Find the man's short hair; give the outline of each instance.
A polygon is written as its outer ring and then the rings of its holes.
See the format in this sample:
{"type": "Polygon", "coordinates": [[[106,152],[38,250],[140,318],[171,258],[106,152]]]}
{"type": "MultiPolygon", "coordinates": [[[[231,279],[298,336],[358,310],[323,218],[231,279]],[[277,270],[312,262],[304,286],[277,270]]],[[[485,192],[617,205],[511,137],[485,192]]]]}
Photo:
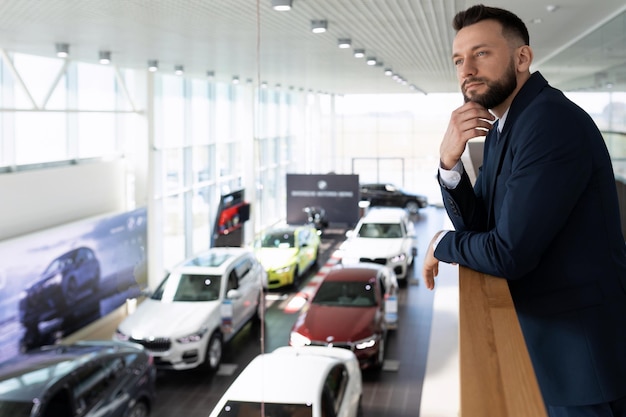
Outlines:
{"type": "Polygon", "coordinates": [[[503,36],[510,40],[515,38],[523,41],[524,45],[529,45],[529,35],[527,27],[521,19],[513,13],[507,10],[499,8],[485,6],[480,3],[456,14],[453,20],[453,27],[457,32],[463,28],[484,20],[495,20],[501,24],[503,36]]]}

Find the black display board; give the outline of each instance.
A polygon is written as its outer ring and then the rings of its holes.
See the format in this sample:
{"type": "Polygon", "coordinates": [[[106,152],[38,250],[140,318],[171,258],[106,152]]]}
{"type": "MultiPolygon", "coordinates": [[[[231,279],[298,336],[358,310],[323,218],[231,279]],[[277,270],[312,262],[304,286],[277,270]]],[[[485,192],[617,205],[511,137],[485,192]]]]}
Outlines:
{"type": "Polygon", "coordinates": [[[287,174],[286,180],[287,198],[287,223],[294,224],[301,224],[306,222],[306,213],[302,210],[308,206],[318,206],[324,208],[329,223],[338,223],[350,225],[355,225],[359,218],[359,175],[321,174],[287,174]]]}

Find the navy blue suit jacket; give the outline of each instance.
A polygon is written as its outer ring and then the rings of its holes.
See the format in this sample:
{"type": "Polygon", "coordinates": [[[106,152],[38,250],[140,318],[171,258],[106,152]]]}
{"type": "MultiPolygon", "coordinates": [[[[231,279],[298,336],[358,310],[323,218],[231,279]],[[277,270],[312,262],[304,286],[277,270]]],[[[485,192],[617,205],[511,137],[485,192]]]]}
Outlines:
{"type": "Polygon", "coordinates": [[[626,246],[621,232],[619,210],[613,169],[603,138],[591,118],[546,81],[539,73],[534,73],[521,89],[512,103],[499,139],[493,129],[485,139],[483,164],[473,187],[466,173],[455,190],[442,187],[444,204],[455,229],[444,237],[434,253],[440,261],[457,263],[478,271],[507,279],[538,381],[546,403],[552,405],[579,405],[606,402],[626,395],[626,246]]]}

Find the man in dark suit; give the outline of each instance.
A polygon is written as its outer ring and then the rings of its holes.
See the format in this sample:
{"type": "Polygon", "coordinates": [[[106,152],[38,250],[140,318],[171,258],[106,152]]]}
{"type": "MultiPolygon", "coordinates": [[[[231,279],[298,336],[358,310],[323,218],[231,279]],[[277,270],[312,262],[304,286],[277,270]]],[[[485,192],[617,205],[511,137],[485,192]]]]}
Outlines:
{"type": "Polygon", "coordinates": [[[465,103],[453,112],[441,145],[439,177],[444,203],[455,230],[438,232],[434,237],[424,259],[423,275],[427,288],[433,289],[439,261],[461,265],[507,280],[549,416],[626,416],[626,247],[621,230],[615,180],[611,162],[601,134],[590,117],[561,93],[550,86],[540,73],[530,71],[533,55],[526,26],[517,16],[505,10],[477,5],[457,14],[454,20],[453,58],[465,103]],[[473,187],[462,165],[461,156],[469,139],[486,134],[483,165],[473,187]]]}

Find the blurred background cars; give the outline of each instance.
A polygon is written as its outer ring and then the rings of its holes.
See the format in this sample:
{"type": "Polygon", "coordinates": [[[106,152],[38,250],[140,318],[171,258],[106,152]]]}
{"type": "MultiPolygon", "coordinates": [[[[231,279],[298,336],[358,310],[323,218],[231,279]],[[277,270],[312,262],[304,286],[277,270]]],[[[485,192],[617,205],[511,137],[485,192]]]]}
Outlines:
{"type": "MultiPolygon", "coordinates": [[[[69,251],[54,259],[46,268],[38,281],[21,293],[19,303],[19,319],[25,331],[22,343],[23,349],[28,349],[40,346],[47,341],[51,343],[55,340],[46,340],[52,337],[48,333],[55,331],[63,332],[62,328],[64,318],[74,314],[77,306],[87,298],[96,294],[99,288],[101,271],[99,262],[93,250],[87,247],[79,247],[69,251]]],[[[99,306],[96,302],[92,307],[99,311],[99,306]]]]}
{"type": "Polygon", "coordinates": [[[307,224],[314,226],[317,230],[321,232],[329,226],[329,222],[324,208],[320,206],[308,206],[303,208],[303,210],[307,216],[306,223],[307,224]]]}
{"type": "Polygon", "coordinates": [[[393,270],[398,279],[406,283],[407,275],[417,253],[417,239],[413,226],[404,210],[399,208],[381,208],[371,208],[365,216],[361,218],[354,229],[346,232],[348,239],[340,246],[341,256],[341,262],[345,264],[353,264],[359,262],[370,262],[387,266],[393,270]]]}
{"type": "Polygon", "coordinates": [[[427,196],[411,193],[390,183],[367,183],[360,185],[360,200],[369,202],[371,206],[383,206],[398,207],[406,209],[410,214],[417,214],[420,209],[428,206],[428,201],[427,196]]]}
{"type": "Polygon", "coordinates": [[[387,304],[386,299],[393,301],[397,296],[398,284],[394,273],[389,268],[373,264],[364,263],[348,266],[340,264],[332,268],[324,278],[314,294],[301,311],[291,330],[289,344],[293,346],[333,346],[347,349],[354,352],[359,361],[361,368],[381,369],[384,361],[386,334],[389,328],[397,328],[397,305],[387,304]]]}
{"type": "Polygon", "coordinates": [[[276,349],[272,352],[259,355],[252,360],[230,386],[218,402],[209,417],[288,416],[315,416],[358,417],[362,416],[361,400],[362,392],[362,378],[356,356],[346,349],[322,347],[307,347],[299,348],[283,346],[276,349]]]}
{"type": "Polygon", "coordinates": [[[0,364],[0,415],[15,417],[67,417],[90,416],[115,417],[145,417],[150,414],[155,396],[155,384],[156,372],[151,357],[141,346],[130,343],[107,341],[88,341],[67,345],[46,346],[14,357],[0,364]]]}
{"type": "Polygon", "coordinates": [[[250,250],[244,248],[226,247],[214,247],[185,261],[174,268],[161,283],[150,297],[140,304],[135,312],[129,315],[119,326],[113,339],[133,341],[142,345],[154,356],[156,367],[179,370],[195,368],[202,365],[210,372],[216,371],[221,362],[224,343],[228,341],[249,321],[258,321],[260,304],[266,272],[250,250]]]}
{"type": "Polygon", "coordinates": [[[255,255],[267,271],[268,289],[275,289],[289,285],[297,289],[301,277],[304,273],[316,264],[319,256],[320,237],[316,228],[310,225],[286,225],[268,229],[254,244],[255,255]]]}

